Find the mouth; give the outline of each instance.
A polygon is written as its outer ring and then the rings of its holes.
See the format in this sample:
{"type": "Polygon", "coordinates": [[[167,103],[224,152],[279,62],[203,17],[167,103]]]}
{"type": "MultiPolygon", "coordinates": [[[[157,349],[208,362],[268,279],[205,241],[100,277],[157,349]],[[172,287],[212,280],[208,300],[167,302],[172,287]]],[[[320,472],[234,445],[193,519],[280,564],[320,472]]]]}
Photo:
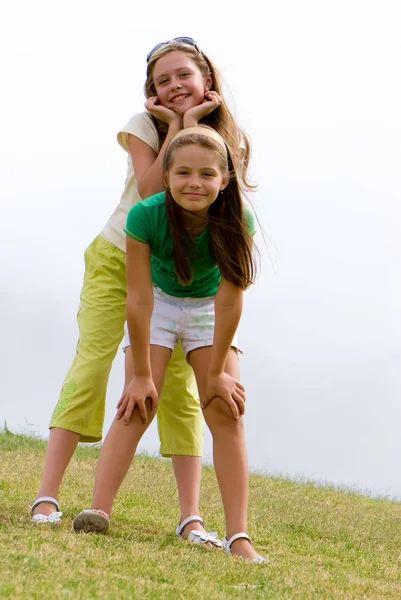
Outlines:
{"type": "Polygon", "coordinates": [[[190,96],[190,94],[178,94],[180,95],[173,96],[170,100],[171,103],[176,104],[180,103],[181,102],[190,96]]]}
{"type": "Polygon", "coordinates": [[[188,193],[184,193],[184,196],[195,199],[203,198],[205,195],[200,193],[190,192],[186,192],[188,193]]]}

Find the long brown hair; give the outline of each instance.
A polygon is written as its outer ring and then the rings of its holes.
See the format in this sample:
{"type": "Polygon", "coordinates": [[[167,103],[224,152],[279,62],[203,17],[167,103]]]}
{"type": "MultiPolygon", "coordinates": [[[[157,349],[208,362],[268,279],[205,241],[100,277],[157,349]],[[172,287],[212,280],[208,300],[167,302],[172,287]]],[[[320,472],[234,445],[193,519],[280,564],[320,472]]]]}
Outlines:
{"type": "MultiPolygon", "coordinates": [[[[147,77],[144,87],[144,92],[147,99],[153,96],[157,95],[153,79],[153,73],[155,65],[158,59],[174,50],[178,50],[191,59],[205,78],[210,74],[212,78],[211,90],[216,91],[221,99],[221,105],[201,120],[201,123],[208,125],[220,133],[226,143],[241,186],[246,190],[251,190],[255,188],[249,181],[247,177],[247,172],[250,160],[250,142],[246,133],[239,127],[224,98],[220,77],[217,69],[206,55],[192,46],[176,40],[172,40],[153,53],[149,59],[147,67],[147,77]]],[[[152,116],[158,133],[160,147],[167,135],[168,125],[152,116]]]]}
{"type": "MultiPolygon", "coordinates": [[[[229,184],[211,205],[208,212],[209,230],[209,242],[213,257],[223,277],[241,289],[245,289],[255,280],[257,269],[255,253],[250,225],[245,212],[240,186],[228,150],[201,130],[210,128],[203,126],[198,133],[190,133],[186,134],[184,129],[179,137],[174,138],[166,151],[163,162],[163,170],[165,182],[173,162],[175,149],[191,145],[197,145],[217,153],[223,175],[229,175],[229,184]]],[[[191,251],[194,247],[193,238],[189,235],[183,219],[183,210],[174,200],[166,184],[166,209],[174,244],[174,263],[178,278],[182,284],[189,284],[193,277],[190,260],[191,251]]]]}

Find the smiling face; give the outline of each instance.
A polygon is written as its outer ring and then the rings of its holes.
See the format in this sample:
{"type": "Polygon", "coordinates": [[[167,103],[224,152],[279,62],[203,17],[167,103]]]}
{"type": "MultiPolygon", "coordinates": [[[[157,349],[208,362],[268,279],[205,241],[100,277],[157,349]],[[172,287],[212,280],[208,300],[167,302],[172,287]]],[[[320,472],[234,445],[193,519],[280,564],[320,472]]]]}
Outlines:
{"type": "MultiPolygon", "coordinates": [[[[228,174],[223,171],[221,165],[221,158],[215,150],[195,144],[189,144],[175,149],[170,168],[165,176],[166,183],[175,202],[185,210],[194,213],[199,217],[207,217],[208,209],[228,183],[228,174]]],[[[183,218],[188,226],[192,224],[191,216],[184,213],[183,218]]]]}
{"type": "Polygon", "coordinates": [[[164,106],[182,114],[190,108],[199,105],[203,101],[206,89],[210,89],[211,83],[211,76],[203,77],[198,67],[191,58],[178,50],[174,50],[164,55],[156,61],[153,71],[153,81],[156,92],[160,102],[164,106]]]}

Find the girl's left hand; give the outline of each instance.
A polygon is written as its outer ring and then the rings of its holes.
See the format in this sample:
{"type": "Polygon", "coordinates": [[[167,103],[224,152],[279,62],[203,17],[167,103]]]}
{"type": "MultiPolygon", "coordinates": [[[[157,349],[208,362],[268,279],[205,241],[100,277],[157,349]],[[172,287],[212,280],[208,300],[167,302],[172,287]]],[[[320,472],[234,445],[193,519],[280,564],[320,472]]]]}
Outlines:
{"type": "Polygon", "coordinates": [[[245,389],[243,385],[228,374],[223,372],[216,375],[208,374],[207,378],[205,398],[201,398],[201,407],[205,408],[212,399],[216,397],[219,397],[226,401],[230,408],[233,414],[233,417],[236,419],[245,414],[245,402],[246,400],[245,389]]]}
{"type": "Polygon", "coordinates": [[[196,126],[201,119],[208,115],[216,109],[221,103],[221,98],[217,92],[213,91],[206,91],[205,96],[201,104],[198,105],[187,110],[183,115],[183,122],[184,128],[196,126]]]}

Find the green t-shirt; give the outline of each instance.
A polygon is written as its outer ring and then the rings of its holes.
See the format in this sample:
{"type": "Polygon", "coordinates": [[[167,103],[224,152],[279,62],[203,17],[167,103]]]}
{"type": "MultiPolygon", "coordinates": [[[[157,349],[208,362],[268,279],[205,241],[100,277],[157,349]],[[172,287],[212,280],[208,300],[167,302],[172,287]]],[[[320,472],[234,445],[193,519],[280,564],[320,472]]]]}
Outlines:
{"type": "MultiPolygon", "coordinates": [[[[197,237],[192,238],[195,246],[191,258],[191,263],[193,278],[190,284],[184,285],[179,282],[174,268],[174,247],[165,205],[165,193],[161,192],[133,206],[128,213],[125,233],[132,238],[149,245],[151,249],[151,256],[152,278],[153,284],[167,294],[174,296],[199,298],[216,295],[221,276],[220,272],[212,255],[209,243],[209,226],[197,237]]],[[[246,210],[252,234],[254,231],[254,225],[253,218],[250,212],[246,210]]]]}

